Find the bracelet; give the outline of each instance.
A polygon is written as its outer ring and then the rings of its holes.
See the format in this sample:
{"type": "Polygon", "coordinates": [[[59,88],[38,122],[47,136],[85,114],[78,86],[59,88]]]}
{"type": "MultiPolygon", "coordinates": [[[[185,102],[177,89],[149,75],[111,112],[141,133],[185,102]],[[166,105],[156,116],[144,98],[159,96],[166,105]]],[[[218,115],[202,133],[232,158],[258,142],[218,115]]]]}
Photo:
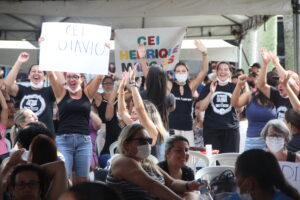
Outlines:
{"type": "Polygon", "coordinates": [[[188,187],[189,182],[186,182],[185,186],[186,190],[189,190],[189,185],[188,187]]]}
{"type": "Polygon", "coordinates": [[[138,87],[137,83],[135,82],[131,83],[128,85],[131,87],[138,87]]]}

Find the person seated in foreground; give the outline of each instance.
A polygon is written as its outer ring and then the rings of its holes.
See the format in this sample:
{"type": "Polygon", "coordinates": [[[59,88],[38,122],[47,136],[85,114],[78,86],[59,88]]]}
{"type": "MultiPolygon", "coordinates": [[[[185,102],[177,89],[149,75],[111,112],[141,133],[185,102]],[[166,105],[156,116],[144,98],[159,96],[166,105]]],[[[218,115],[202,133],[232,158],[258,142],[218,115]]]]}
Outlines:
{"type": "Polygon", "coordinates": [[[267,151],[271,152],[276,158],[279,161],[300,162],[300,154],[287,150],[287,148],[286,147],[290,139],[289,136],[289,130],[285,123],[281,120],[276,119],[272,120],[271,120],[266,124],[261,133],[262,138],[266,141],[267,149],[267,151]]]}
{"type": "Polygon", "coordinates": [[[58,200],[100,200],[98,199],[105,200],[121,200],[122,198],[118,195],[116,191],[111,188],[104,183],[100,182],[83,182],[85,183],[80,183],[72,187],[59,198],[58,200]]]}
{"type": "Polygon", "coordinates": [[[112,160],[111,168],[106,181],[108,185],[116,189],[125,200],[143,200],[166,199],[179,200],[183,198],[179,195],[192,198],[194,197],[188,193],[198,189],[202,184],[195,181],[190,181],[188,182],[174,179],[152,162],[148,157],[150,155],[152,140],[143,126],[139,124],[133,124],[124,128],[121,133],[118,140],[118,152],[121,153],[112,160]]]}
{"type": "Polygon", "coordinates": [[[165,161],[158,163],[159,168],[160,167],[172,177],[172,178],[187,181],[191,181],[195,179],[193,170],[190,167],[186,166],[186,164],[189,158],[189,144],[188,140],[184,137],[179,135],[174,135],[170,137],[167,140],[165,148],[166,148],[165,155],[165,161]]]}
{"type": "Polygon", "coordinates": [[[285,179],[280,167],[276,159],[272,153],[259,149],[253,149],[244,152],[238,157],[235,168],[236,180],[236,184],[238,188],[237,193],[235,193],[230,197],[227,198],[227,200],[244,200],[248,199],[257,200],[293,200],[300,199],[300,195],[297,190],[290,185],[285,179]]]}

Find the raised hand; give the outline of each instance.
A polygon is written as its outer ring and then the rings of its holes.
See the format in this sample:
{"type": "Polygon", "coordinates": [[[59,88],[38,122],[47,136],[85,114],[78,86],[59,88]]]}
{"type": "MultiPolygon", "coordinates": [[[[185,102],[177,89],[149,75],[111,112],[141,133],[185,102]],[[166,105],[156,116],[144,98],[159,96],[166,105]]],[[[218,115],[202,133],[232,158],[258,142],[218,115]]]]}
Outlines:
{"type": "Polygon", "coordinates": [[[20,53],[18,58],[17,61],[23,64],[24,63],[25,63],[29,60],[30,56],[31,55],[25,52],[21,52],[23,53],[20,53]]]}
{"type": "Polygon", "coordinates": [[[141,58],[145,58],[146,56],[146,49],[144,45],[145,44],[139,44],[137,47],[138,57],[141,58]]]}
{"type": "Polygon", "coordinates": [[[194,43],[197,49],[202,53],[207,53],[207,49],[200,40],[195,40],[194,43]]]}
{"type": "Polygon", "coordinates": [[[266,48],[262,48],[261,51],[261,56],[264,63],[267,64],[271,61],[271,57],[270,53],[268,53],[266,48]]]}
{"type": "Polygon", "coordinates": [[[134,83],[135,81],[136,71],[138,64],[137,62],[133,67],[134,68],[130,68],[129,71],[129,77],[130,83],[134,83]]]}
{"type": "Polygon", "coordinates": [[[288,83],[291,76],[291,74],[290,73],[286,73],[283,80],[280,80],[281,83],[283,87],[287,88],[288,87],[288,83]]]}
{"type": "Polygon", "coordinates": [[[247,81],[248,77],[248,75],[246,74],[242,74],[244,75],[240,75],[238,78],[238,80],[237,85],[241,87],[243,87],[247,81]]]}
{"type": "Polygon", "coordinates": [[[280,61],[279,58],[275,53],[271,52],[269,54],[273,64],[276,66],[280,65],[280,61]]]}
{"type": "Polygon", "coordinates": [[[214,93],[218,84],[218,82],[217,81],[213,81],[210,86],[210,90],[213,94],[214,93]]]}

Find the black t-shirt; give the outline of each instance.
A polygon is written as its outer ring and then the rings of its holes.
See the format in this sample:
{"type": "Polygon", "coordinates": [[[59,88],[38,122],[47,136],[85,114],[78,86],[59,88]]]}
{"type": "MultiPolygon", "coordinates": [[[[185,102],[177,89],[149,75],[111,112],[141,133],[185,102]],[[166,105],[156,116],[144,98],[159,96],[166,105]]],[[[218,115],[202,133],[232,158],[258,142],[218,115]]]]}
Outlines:
{"type": "Polygon", "coordinates": [[[110,153],[109,150],[110,145],[117,140],[121,131],[121,129],[119,125],[118,120],[116,113],[117,105],[117,101],[114,102],[114,114],[111,120],[110,121],[106,120],[105,116],[107,105],[107,100],[103,99],[101,103],[97,108],[98,113],[100,118],[101,118],[102,122],[106,124],[106,129],[105,144],[101,152],[101,154],[108,154],[110,153]]]}
{"type": "Polygon", "coordinates": [[[26,87],[18,84],[19,88],[17,95],[16,94],[16,99],[20,100],[20,109],[27,108],[33,111],[37,116],[39,120],[46,124],[46,126],[50,129],[52,133],[54,133],[53,116],[53,104],[55,100],[55,97],[51,87],[43,87],[42,89],[34,90],[30,87],[26,87]]]}
{"type": "MultiPolygon", "coordinates": [[[[187,166],[183,166],[181,169],[182,171],[182,175],[181,180],[187,181],[191,181],[195,180],[194,176],[194,172],[193,172],[192,168],[191,168],[187,166]]],[[[158,162],[158,166],[170,175],[167,161],[163,161],[159,163],[158,162]]]]}
{"type": "Polygon", "coordinates": [[[298,134],[294,134],[293,133],[292,138],[288,143],[287,146],[287,150],[292,152],[296,152],[300,151],[300,133],[296,133],[298,134]]]}
{"type": "MultiPolygon", "coordinates": [[[[276,108],[277,118],[283,120],[284,120],[285,116],[285,112],[290,108],[292,108],[292,104],[290,102],[288,96],[287,98],[283,98],[280,94],[278,90],[278,89],[271,87],[270,92],[270,101],[274,104],[276,108]]],[[[298,97],[299,99],[299,96],[298,97]]]]}
{"type": "MultiPolygon", "coordinates": [[[[210,103],[208,107],[205,112],[204,123],[204,127],[207,129],[217,130],[224,129],[235,129],[239,128],[239,125],[237,113],[235,108],[231,106],[231,97],[235,87],[235,84],[231,83],[226,84],[228,85],[222,86],[218,85],[215,92],[214,93],[211,98],[210,103]]],[[[210,84],[207,84],[203,89],[199,97],[200,100],[202,100],[207,96],[210,91],[210,84]]]]}

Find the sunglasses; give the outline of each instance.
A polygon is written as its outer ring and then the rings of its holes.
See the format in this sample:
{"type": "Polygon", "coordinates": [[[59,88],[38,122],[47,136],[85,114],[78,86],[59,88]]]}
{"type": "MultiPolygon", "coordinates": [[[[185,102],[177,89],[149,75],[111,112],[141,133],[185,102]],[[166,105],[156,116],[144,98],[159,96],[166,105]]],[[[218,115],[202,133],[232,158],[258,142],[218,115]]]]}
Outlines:
{"type": "Polygon", "coordinates": [[[152,138],[151,138],[145,137],[147,138],[133,138],[129,140],[132,141],[137,140],[138,141],[140,145],[152,144],[152,140],[153,142],[152,138]]]}

